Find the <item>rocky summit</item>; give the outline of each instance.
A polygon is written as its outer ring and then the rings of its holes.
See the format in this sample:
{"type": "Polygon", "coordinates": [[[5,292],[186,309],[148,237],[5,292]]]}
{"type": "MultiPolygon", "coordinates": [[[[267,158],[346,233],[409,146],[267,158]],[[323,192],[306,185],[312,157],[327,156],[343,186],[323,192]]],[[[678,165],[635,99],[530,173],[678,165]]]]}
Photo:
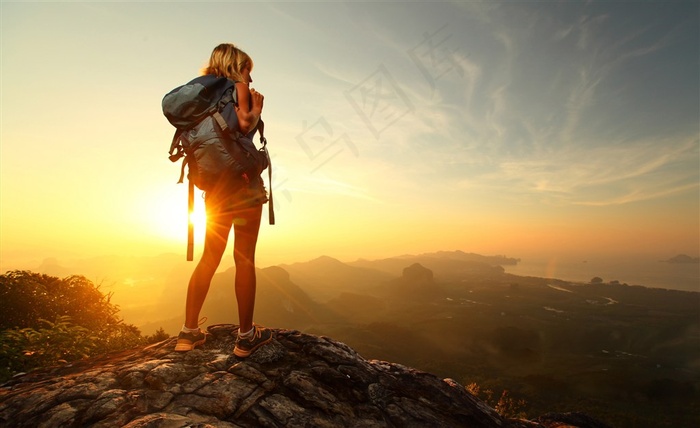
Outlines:
{"type": "Polygon", "coordinates": [[[215,325],[208,328],[208,341],[202,348],[184,353],[174,353],[174,338],[146,347],[16,376],[0,388],[0,426],[15,427],[385,427],[562,427],[599,428],[606,426],[582,414],[549,414],[534,421],[505,419],[454,381],[389,362],[365,360],[352,349],[334,340],[289,330],[275,330],[275,339],[243,361],[232,355],[236,325],[215,325]]]}

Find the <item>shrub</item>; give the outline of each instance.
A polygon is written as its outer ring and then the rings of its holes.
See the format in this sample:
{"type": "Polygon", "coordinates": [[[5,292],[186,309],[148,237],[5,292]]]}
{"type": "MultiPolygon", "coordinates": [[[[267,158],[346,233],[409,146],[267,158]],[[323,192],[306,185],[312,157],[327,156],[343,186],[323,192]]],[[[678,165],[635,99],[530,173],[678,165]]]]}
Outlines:
{"type": "Polygon", "coordinates": [[[527,404],[524,399],[516,399],[512,398],[507,390],[503,390],[498,400],[494,401],[494,391],[487,389],[483,391],[477,383],[470,383],[465,387],[468,392],[482,400],[495,409],[495,411],[505,418],[527,418],[524,410],[527,404]]]}
{"type": "Polygon", "coordinates": [[[60,317],[54,322],[39,320],[43,325],[40,329],[35,329],[30,327],[9,329],[0,332],[0,365],[8,374],[28,371],[38,367],[49,366],[90,356],[99,345],[100,339],[85,328],[71,323],[69,316],[60,317]]]}
{"type": "Polygon", "coordinates": [[[166,333],[162,326],[152,335],[148,335],[144,337],[145,342],[149,344],[160,342],[170,338],[170,334],[166,333]]]}
{"type": "Polygon", "coordinates": [[[117,315],[120,309],[110,302],[111,294],[105,295],[89,280],[81,276],[71,276],[64,279],[25,271],[13,271],[0,276],[0,374],[0,384],[15,374],[38,368],[74,361],[79,359],[125,349],[163,339],[168,337],[162,328],[152,336],[144,338],[137,327],[125,323],[117,315]]]}
{"type": "Polygon", "coordinates": [[[121,321],[117,317],[119,308],[110,302],[111,294],[104,294],[89,280],[82,276],[72,276],[62,279],[52,276],[25,271],[10,271],[0,277],[0,311],[3,315],[0,319],[0,329],[4,330],[9,328],[24,327],[39,328],[43,325],[40,320],[55,320],[62,316],[70,316],[73,323],[89,328],[107,324],[117,324],[121,321]]]}

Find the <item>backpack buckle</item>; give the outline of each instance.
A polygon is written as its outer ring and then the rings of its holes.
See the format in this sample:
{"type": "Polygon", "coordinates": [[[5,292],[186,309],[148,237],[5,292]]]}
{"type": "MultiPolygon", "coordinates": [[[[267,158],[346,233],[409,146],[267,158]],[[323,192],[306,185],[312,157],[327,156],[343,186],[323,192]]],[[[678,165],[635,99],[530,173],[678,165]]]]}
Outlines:
{"type": "Polygon", "coordinates": [[[180,151],[175,154],[169,156],[169,160],[172,162],[176,162],[177,161],[181,158],[183,157],[183,152],[180,151]]]}

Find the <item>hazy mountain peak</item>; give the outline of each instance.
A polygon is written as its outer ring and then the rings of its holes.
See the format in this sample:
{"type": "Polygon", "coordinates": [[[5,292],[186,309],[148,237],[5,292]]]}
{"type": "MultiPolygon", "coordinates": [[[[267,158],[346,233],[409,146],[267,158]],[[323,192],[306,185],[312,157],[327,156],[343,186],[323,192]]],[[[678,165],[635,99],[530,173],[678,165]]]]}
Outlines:
{"type": "Polygon", "coordinates": [[[668,263],[689,264],[699,264],[700,262],[700,258],[695,257],[695,258],[685,254],[679,254],[675,256],[664,261],[668,263]]]}
{"type": "Polygon", "coordinates": [[[339,260],[329,256],[323,255],[322,255],[308,262],[308,263],[318,265],[344,265],[344,263],[339,260]]]}
{"type": "Polygon", "coordinates": [[[265,276],[266,278],[279,281],[290,281],[290,276],[288,271],[281,267],[277,266],[271,266],[260,270],[261,274],[265,276]]]}
{"type": "Polygon", "coordinates": [[[404,268],[402,278],[405,280],[413,281],[424,282],[428,283],[433,281],[433,271],[423,266],[419,263],[414,263],[408,267],[404,268]]]}

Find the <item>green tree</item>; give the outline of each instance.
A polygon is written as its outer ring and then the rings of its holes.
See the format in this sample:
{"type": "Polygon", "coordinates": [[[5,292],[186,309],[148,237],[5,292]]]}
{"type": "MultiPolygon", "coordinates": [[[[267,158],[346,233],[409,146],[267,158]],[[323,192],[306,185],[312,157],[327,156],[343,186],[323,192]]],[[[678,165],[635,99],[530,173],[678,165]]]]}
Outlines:
{"type": "Polygon", "coordinates": [[[170,338],[170,334],[166,333],[162,326],[152,335],[148,335],[144,337],[145,341],[150,344],[160,342],[170,338]]]}
{"type": "Polygon", "coordinates": [[[62,316],[70,316],[74,323],[89,328],[94,328],[100,325],[114,325],[120,322],[117,316],[119,309],[110,302],[111,294],[104,294],[89,280],[82,276],[72,276],[62,279],[52,276],[25,271],[10,271],[0,277],[0,311],[3,315],[0,319],[0,329],[20,327],[40,328],[42,323],[38,320],[54,320],[62,316]]]}
{"type": "Polygon", "coordinates": [[[71,276],[63,279],[27,271],[12,271],[0,276],[0,374],[1,383],[16,373],[125,349],[167,337],[162,328],[151,337],[144,338],[137,327],[125,323],[118,316],[119,308],[110,302],[111,294],[105,295],[91,281],[81,276],[71,276]]]}

